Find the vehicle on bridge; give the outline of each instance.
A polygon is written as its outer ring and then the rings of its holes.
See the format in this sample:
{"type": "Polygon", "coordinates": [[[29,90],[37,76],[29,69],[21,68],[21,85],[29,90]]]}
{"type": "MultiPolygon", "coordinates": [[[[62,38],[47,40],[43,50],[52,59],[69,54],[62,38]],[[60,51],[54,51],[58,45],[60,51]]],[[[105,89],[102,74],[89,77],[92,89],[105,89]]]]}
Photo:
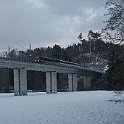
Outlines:
{"type": "Polygon", "coordinates": [[[36,57],[35,58],[35,62],[38,63],[52,63],[65,64],[78,65],[80,65],[78,63],[70,62],[71,61],[66,61],[58,59],[49,58],[42,56],[38,56],[36,57]]]}
{"type": "Polygon", "coordinates": [[[37,63],[41,63],[54,62],[59,63],[61,61],[59,59],[55,59],[49,58],[42,56],[39,56],[35,57],[35,62],[37,63]]]}

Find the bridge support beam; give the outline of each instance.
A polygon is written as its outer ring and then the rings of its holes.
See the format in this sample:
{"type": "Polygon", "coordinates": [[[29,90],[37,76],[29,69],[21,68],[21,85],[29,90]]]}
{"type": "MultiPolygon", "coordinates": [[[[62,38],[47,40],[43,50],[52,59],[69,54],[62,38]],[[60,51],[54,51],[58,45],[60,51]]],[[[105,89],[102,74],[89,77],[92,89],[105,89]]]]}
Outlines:
{"type": "Polygon", "coordinates": [[[26,69],[14,69],[14,95],[17,96],[27,95],[27,74],[26,69]]]}
{"type": "Polygon", "coordinates": [[[46,89],[47,93],[57,93],[57,73],[55,72],[46,72],[46,89]]]}
{"type": "Polygon", "coordinates": [[[84,89],[88,90],[89,89],[91,88],[91,76],[83,76],[83,83],[84,89]]]}
{"type": "Polygon", "coordinates": [[[77,74],[68,74],[68,77],[69,89],[70,92],[75,91],[77,91],[77,74]]]}

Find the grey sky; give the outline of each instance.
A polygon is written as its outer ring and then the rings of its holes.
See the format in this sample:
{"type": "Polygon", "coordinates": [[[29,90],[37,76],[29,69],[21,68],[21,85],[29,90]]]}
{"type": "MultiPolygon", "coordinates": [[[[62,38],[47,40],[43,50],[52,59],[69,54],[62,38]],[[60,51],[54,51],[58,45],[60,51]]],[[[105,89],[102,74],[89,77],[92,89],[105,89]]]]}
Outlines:
{"type": "Polygon", "coordinates": [[[85,38],[87,33],[90,29],[95,30],[101,30],[104,24],[105,19],[104,15],[105,11],[104,4],[105,6],[105,0],[0,0],[0,49],[2,50],[6,50],[9,45],[13,48],[24,49],[28,48],[29,44],[30,43],[31,43],[33,48],[38,47],[40,47],[53,46],[55,43],[62,46],[62,47],[66,47],[78,41],[77,37],[81,31],[84,35],[85,38]]]}

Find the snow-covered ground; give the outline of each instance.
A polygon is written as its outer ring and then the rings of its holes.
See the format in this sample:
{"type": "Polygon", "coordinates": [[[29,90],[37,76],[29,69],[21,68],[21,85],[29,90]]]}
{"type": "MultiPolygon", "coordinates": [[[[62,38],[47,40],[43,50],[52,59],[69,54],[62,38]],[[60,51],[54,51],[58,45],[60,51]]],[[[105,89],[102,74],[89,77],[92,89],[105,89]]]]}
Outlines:
{"type": "Polygon", "coordinates": [[[113,99],[113,93],[109,91],[85,91],[83,92],[70,92],[53,94],[39,93],[31,93],[30,92],[28,96],[13,96],[13,94],[0,94],[0,124],[124,124],[124,102],[119,102],[115,103],[115,102],[109,100],[113,99]]]}

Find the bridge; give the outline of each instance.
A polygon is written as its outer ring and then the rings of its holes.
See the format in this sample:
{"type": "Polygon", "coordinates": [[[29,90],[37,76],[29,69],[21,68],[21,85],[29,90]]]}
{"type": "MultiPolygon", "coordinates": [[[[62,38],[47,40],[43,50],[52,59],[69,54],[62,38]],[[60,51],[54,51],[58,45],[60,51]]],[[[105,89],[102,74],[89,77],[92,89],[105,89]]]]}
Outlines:
{"type": "Polygon", "coordinates": [[[33,62],[20,61],[3,58],[0,58],[0,68],[6,68],[13,69],[14,73],[14,95],[27,95],[27,71],[30,70],[46,72],[46,92],[49,93],[56,93],[57,91],[57,73],[64,73],[68,74],[68,79],[69,91],[76,91],[77,89],[77,76],[78,74],[83,75],[83,77],[84,87],[87,88],[91,86],[91,76],[98,74],[100,74],[104,73],[103,70],[99,69],[95,67],[85,66],[87,65],[82,65],[75,63],[70,64],[66,63],[56,63],[52,64],[50,63],[46,63],[42,64],[33,62]]]}

